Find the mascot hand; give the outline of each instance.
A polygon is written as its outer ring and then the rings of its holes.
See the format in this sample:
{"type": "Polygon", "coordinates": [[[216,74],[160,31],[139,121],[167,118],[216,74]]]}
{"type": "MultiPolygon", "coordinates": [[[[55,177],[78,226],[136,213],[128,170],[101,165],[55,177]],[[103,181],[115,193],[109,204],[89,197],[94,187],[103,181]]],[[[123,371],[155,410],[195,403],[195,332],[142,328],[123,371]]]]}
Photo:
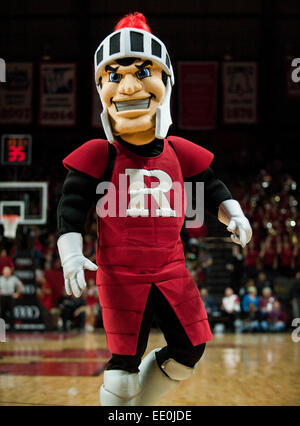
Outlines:
{"type": "Polygon", "coordinates": [[[228,231],[233,233],[231,236],[232,241],[235,243],[239,244],[243,247],[245,247],[247,243],[251,240],[252,234],[252,230],[250,224],[248,220],[245,216],[241,217],[234,217],[231,219],[229,224],[227,228],[228,231]]]}
{"type": "Polygon", "coordinates": [[[243,247],[251,240],[252,234],[252,230],[250,224],[248,220],[245,216],[241,208],[239,203],[235,200],[227,200],[222,202],[219,208],[218,217],[221,222],[227,225],[227,230],[232,233],[231,238],[233,242],[239,244],[243,247]]]}
{"type": "Polygon", "coordinates": [[[57,241],[58,249],[64,274],[66,294],[70,295],[74,294],[75,297],[80,297],[86,287],[86,283],[84,275],[84,269],[95,271],[97,270],[97,266],[88,259],[82,255],[82,251],[83,241],[80,233],[71,232],[62,235],[57,241]]]}

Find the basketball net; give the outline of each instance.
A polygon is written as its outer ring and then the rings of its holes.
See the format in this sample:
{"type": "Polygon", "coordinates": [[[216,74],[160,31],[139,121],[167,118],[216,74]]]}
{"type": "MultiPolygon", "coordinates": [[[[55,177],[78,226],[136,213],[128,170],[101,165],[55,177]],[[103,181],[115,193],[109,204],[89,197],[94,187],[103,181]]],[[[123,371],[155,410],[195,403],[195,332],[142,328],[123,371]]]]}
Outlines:
{"type": "Polygon", "coordinates": [[[18,224],[20,220],[20,216],[11,214],[9,215],[4,215],[0,218],[4,228],[4,237],[9,238],[15,238],[18,224]]]}

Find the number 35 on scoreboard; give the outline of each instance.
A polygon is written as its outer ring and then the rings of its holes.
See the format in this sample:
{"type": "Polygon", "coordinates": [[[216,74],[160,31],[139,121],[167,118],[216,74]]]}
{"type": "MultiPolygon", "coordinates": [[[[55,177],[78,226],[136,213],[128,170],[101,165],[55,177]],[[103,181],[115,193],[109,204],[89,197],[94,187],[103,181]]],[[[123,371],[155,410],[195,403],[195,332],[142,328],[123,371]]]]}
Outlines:
{"type": "Polygon", "coordinates": [[[30,165],[31,162],[32,139],[31,135],[10,135],[6,134],[1,136],[1,164],[6,165],[30,165]]]}

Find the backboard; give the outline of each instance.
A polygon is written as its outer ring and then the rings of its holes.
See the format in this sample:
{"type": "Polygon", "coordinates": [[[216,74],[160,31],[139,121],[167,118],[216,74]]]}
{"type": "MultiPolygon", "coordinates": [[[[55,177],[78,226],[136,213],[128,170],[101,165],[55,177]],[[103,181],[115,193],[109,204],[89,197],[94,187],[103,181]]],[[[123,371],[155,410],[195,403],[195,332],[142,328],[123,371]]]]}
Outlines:
{"type": "Polygon", "coordinates": [[[20,215],[19,224],[24,225],[41,225],[47,222],[48,187],[48,182],[19,182],[15,181],[13,182],[0,182],[0,223],[2,223],[1,217],[5,215],[20,215]]]}

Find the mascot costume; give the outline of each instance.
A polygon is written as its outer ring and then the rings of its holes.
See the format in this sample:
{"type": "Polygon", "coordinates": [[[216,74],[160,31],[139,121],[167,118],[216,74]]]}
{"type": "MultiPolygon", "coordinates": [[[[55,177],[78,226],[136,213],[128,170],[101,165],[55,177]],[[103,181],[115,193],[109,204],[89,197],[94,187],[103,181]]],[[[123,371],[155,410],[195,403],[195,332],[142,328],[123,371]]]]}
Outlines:
{"type": "Polygon", "coordinates": [[[183,189],[185,181],[204,182],[205,208],[227,226],[233,241],[244,246],[250,241],[252,233],[250,225],[238,202],[233,199],[225,184],[216,178],[210,166],[214,155],[200,146],[180,137],[166,135],[171,124],[170,99],[174,78],[171,61],[164,43],[152,34],[143,14],[135,12],[121,19],[113,32],[102,41],[95,53],[95,79],[103,109],[101,117],[106,139],[89,140],[62,161],[68,171],[58,209],[58,225],[59,231],[58,248],[64,274],[66,293],[79,298],[86,287],[84,269],[97,270],[97,284],[108,348],[112,355],[104,373],[104,382],[100,389],[100,405],[128,406],[141,405],[153,405],[180,382],[192,376],[205,348],[205,343],[212,338],[206,312],[197,287],[186,268],[183,247],[180,234],[185,218],[175,205],[173,183],[179,183],[183,189]],[[97,225],[98,231],[97,266],[82,254],[84,226],[87,213],[93,203],[97,203],[97,225]],[[153,318],[163,332],[167,345],[152,351],[143,359],[153,318]],[[111,191],[115,196],[115,214],[102,215],[98,213],[109,200],[107,194],[111,191]],[[99,190],[99,183],[108,183],[106,194],[99,190]]]}

